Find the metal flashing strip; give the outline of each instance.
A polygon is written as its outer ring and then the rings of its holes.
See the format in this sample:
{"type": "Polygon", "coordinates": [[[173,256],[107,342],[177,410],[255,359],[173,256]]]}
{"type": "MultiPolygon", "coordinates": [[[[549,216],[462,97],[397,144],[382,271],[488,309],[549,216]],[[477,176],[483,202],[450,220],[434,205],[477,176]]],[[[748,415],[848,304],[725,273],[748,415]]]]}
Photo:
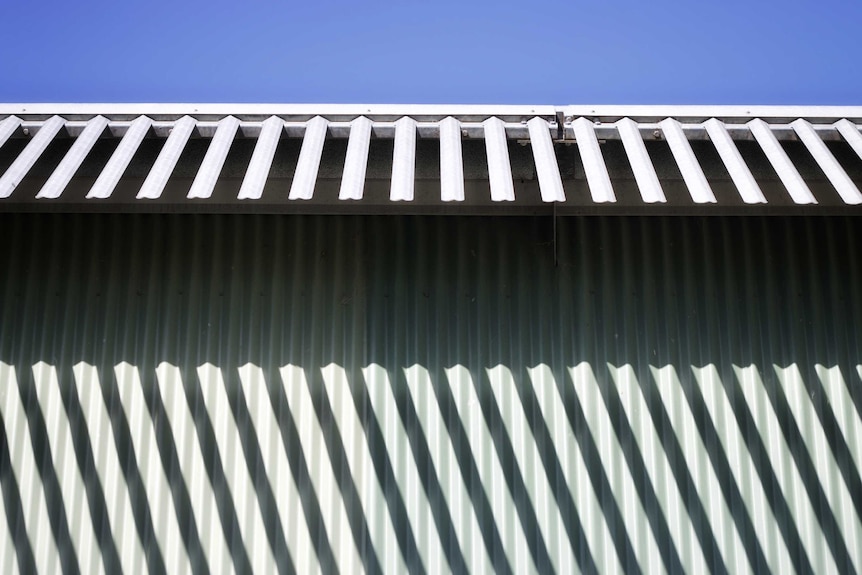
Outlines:
{"type": "Polygon", "coordinates": [[[0,105],[0,162],[0,171],[0,209],[93,209],[147,210],[143,199],[154,209],[192,211],[216,204],[212,194],[224,171],[232,178],[241,171],[241,183],[232,197],[217,200],[222,207],[280,206],[279,211],[302,210],[301,204],[326,207],[333,212],[381,208],[381,195],[365,201],[368,176],[381,181],[380,155],[368,155],[372,139],[393,140],[388,206],[394,210],[450,205],[449,211],[512,202],[511,212],[557,203],[562,212],[588,208],[627,211],[638,205],[646,213],[700,207],[722,213],[747,207],[754,213],[805,204],[825,209],[862,204],[862,135],[860,129],[861,108],[612,108],[588,108],[400,106],[236,106],[229,115],[215,113],[230,107],[153,105],[146,115],[139,106],[104,105],[102,114],[92,114],[93,106],[56,105],[55,114],[47,115],[44,106],[0,105]],[[185,151],[199,139],[209,140],[206,154],[184,198],[162,195],[171,177],[187,178],[188,168],[177,170],[185,151]],[[282,139],[303,140],[294,174],[286,175],[275,154],[282,139]],[[684,203],[677,192],[667,196],[677,178],[668,169],[660,141],[665,140],[692,200],[684,203]],[[70,201],[65,194],[95,168],[99,173],[83,200],[70,201]],[[329,165],[339,152],[323,154],[326,139],[347,139],[343,165],[329,165]],[[54,169],[48,160],[30,174],[51,144],[70,147],[54,169]],[[95,151],[99,139],[120,139],[112,156],[101,167],[95,151]],[[249,163],[243,165],[230,152],[237,140],[255,140],[249,163]],[[270,178],[287,178],[290,191],[263,195],[270,178]],[[115,188],[145,178],[141,186],[111,201],[115,188]],[[774,176],[760,168],[758,154],[747,142],[754,142],[775,170],[774,176]],[[631,172],[621,171],[618,148],[606,146],[609,141],[621,142],[631,172]],[[728,177],[719,173],[724,169],[739,196],[715,195],[728,177]],[[430,159],[426,142],[439,144],[439,172],[428,174],[438,158],[430,159]],[[763,192],[775,189],[771,179],[783,186],[786,199],[763,192]],[[583,180],[590,195],[569,192],[578,180],[583,180]],[[440,193],[432,196],[421,180],[436,182],[440,193]],[[319,194],[322,178],[339,192],[319,194]],[[710,142],[721,163],[703,154],[710,142]],[[530,145],[531,157],[520,153],[514,144],[530,145]],[[633,175],[639,197],[627,191],[633,175]],[[477,154],[474,143],[484,141],[485,154],[477,154]],[[23,183],[45,181],[35,190],[23,183]],[[577,145],[577,157],[566,150],[571,144],[577,145]],[[660,112],[676,112],[659,119],[660,112]]]}

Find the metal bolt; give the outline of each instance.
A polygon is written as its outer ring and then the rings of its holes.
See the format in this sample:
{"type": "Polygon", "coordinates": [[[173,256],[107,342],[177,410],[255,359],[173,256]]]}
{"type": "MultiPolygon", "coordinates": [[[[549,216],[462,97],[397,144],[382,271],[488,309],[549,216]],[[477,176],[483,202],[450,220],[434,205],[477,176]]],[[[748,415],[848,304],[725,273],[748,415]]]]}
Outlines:
{"type": "Polygon", "coordinates": [[[30,131],[29,128],[23,128],[23,133],[25,136],[29,136],[30,135],[30,131]]]}
{"type": "Polygon", "coordinates": [[[657,129],[653,132],[654,139],[661,139],[661,131],[657,129]]]}

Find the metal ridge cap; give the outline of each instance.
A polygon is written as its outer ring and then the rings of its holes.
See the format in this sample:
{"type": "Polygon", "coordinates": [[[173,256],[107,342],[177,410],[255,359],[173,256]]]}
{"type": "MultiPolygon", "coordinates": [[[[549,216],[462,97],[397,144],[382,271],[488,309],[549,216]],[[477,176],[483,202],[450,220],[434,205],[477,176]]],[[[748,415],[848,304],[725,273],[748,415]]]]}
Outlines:
{"type": "Polygon", "coordinates": [[[242,120],[263,120],[271,116],[277,116],[287,121],[306,121],[319,115],[330,121],[348,121],[363,116],[375,121],[394,121],[406,115],[418,121],[436,121],[452,116],[462,121],[482,121],[490,117],[496,117],[510,121],[519,121],[538,116],[553,120],[559,109],[550,105],[469,105],[449,104],[445,105],[429,104],[306,104],[155,103],[0,103],[0,118],[13,115],[36,119],[59,115],[68,120],[85,120],[100,115],[112,120],[128,120],[141,115],[146,115],[156,121],[175,120],[187,115],[200,121],[217,120],[230,115],[242,120]]]}
{"type": "Polygon", "coordinates": [[[801,118],[817,123],[832,122],[842,119],[862,121],[862,106],[777,105],[773,106],[753,105],[749,106],[739,105],[569,105],[559,108],[566,118],[586,117],[597,121],[611,122],[624,118],[628,118],[640,122],[657,122],[669,117],[685,122],[701,122],[711,118],[715,118],[728,122],[743,123],[755,118],[760,118],[772,122],[788,122],[801,118]]]}

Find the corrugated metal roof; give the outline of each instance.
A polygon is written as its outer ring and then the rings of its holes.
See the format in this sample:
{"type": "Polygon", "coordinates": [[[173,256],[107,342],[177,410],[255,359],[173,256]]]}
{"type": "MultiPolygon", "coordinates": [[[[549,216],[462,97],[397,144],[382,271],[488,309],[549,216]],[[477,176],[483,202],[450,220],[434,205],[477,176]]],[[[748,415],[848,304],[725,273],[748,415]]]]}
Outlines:
{"type": "Polygon", "coordinates": [[[857,218],[600,217],[460,218],[100,214],[2,214],[0,265],[0,512],[0,566],[28,572],[246,572],[533,572],[850,573],[862,569],[862,231],[857,218]]]}
{"type": "Polygon", "coordinates": [[[24,210],[364,212],[530,213],[553,208],[561,213],[666,213],[675,212],[722,213],[831,212],[862,204],[862,107],[783,107],[768,108],[690,107],[408,106],[124,105],[0,104],[0,210],[24,210]]]}

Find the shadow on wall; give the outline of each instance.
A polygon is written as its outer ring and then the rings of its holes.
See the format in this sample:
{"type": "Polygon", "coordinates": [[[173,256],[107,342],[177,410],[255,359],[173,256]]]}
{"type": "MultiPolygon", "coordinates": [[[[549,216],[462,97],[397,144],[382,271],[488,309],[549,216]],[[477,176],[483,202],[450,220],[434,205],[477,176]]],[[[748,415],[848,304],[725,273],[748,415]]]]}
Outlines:
{"type": "Polygon", "coordinates": [[[150,374],[124,361],[106,373],[81,361],[68,374],[42,361],[26,370],[0,362],[0,406],[6,442],[1,480],[12,549],[5,552],[25,568],[122,571],[214,570],[231,563],[239,571],[352,572],[360,565],[372,572],[502,571],[506,572],[641,571],[645,572],[852,571],[861,564],[862,422],[857,398],[862,365],[847,375],[837,366],[773,366],[774,379],[755,365],[733,367],[733,375],[724,379],[714,364],[678,371],[672,364],[639,373],[630,365],[595,368],[585,362],[569,367],[561,378],[543,363],[518,374],[502,364],[475,374],[458,364],[437,377],[421,364],[392,371],[374,363],[353,374],[336,364],[310,370],[289,364],[274,371],[249,363],[232,373],[207,363],[188,373],[165,361],[150,374]]]}
{"type": "Polygon", "coordinates": [[[90,569],[175,571],[189,564],[199,571],[232,564],[239,570],[348,571],[360,563],[368,571],[588,571],[613,566],[625,571],[842,571],[862,568],[860,456],[862,282],[859,229],[853,218],[501,218],[80,215],[2,215],[0,361],[4,424],[3,501],[19,567],[90,569]]]}

